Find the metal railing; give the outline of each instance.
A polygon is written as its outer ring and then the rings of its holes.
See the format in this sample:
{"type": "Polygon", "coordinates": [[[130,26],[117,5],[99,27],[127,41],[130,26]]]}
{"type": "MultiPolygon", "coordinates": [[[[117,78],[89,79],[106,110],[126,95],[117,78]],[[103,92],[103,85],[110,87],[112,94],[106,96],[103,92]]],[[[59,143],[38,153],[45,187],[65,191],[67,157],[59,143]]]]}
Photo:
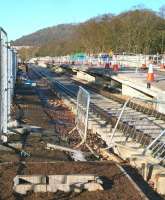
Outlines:
{"type": "MultiPolygon", "coordinates": [[[[122,131],[121,137],[125,136],[125,140],[120,142],[125,145],[129,140],[139,143],[139,147],[144,149],[142,155],[151,154],[155,158],[159,159],[159,161],[163,161],[165,157],[165,133],[163,125],[164,125],[164,121],[162,121],[162,124],[155,122],[159,117],[155,115],[154,103],[163,103],[155,100],[149,100],[138,98],[133,97],[126,100],[122,107],[118,111],[115,111],[115,115],[117,118],[116,123],[112,132],[110,140],[110,144],[112,144],[109,148],[113,146],[113,140],[115,136],[117,129],[122,131]],[[164,141],[163,139],[164,136],[164,141]]],[[[52,80],[51,81],[57,91],[58,90],[63,91],[71,97],[70,100],[75,103],[76,91],[69,89],[64,85],[58,81],[52,80]]],[[[93,103],[90,103],[90,112],[97,112],[96,107],[93,103]]],[[[83,126],[83,134],[79,134],[84,138],[79,145],[85,143],[86,133],[84,136],[85,130],[83,126]]],[[[76,127],[70,131],[70,133],[78,128],[76,127]]],[[[84,119],[88,119],[85,116],[84,119]]],[[[79,119],[82,120],[81,116],[79,119]]],[[[81,126],[80,129],[81,131],[81,126]]]]}
{"type": "MultiPolygon", "coordinates": [[[[136,100],[143,102],[141,103],[148,102],[149,104],[157,102],[155,101],[147,100],[133,97],[126,100],[124,104],[117,114],[117,120],[111,135],[110,143],[113,145],[108,147],[108,148],[112,147],[115,142],[115,135],[117,131],[117,128],[122,133],[121,137],[125,136],[125,141],[121,140],[121,142],[124,146],[129,140],[139,143],[139,148],[143,148],[144,149],[142,154],[145,155],[151,154],[150,155],[162,162],[165,158],[165,134],[164,125],[163,127],[164,122],[156,123],[157,118],[153,115],[152,116],[151,107],[141,108],[140,109],[146,109],[144,113],[143,110],[138,110],[138,105],[136,102],[136,100]],[[150,115],[145,114],[147,109],[149,110],[148,114],[150,115]],[[119,123],[122,122],[122,125],[119,123]]],[[[153,109],[153,114],[154,112],[154,107],[153,109]]]]}
{"type": "Polygon", "coordinates": [[[164,137],[165,139],[165,130],[163,130],[148,146],[144,149],[143,154],[144,155],[148,152],[149,152],[153,155],[152,156],[160,160],[161,163],[165,158],[165,140],[160,140],[164,137]]]}

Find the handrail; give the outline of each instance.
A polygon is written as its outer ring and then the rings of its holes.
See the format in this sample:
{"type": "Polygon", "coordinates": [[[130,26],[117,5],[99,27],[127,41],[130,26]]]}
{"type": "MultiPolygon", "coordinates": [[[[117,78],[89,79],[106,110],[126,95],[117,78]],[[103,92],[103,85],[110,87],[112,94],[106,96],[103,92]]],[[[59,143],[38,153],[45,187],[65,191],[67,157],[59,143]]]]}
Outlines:
{"type": "Polygon", "coordinates": [[[144,150],[142,154],[143,154],[144,156],[147,151],[148,150],[162,137],[165,133],[165,130],[164,130],[158,135],[159,136],[155,138],[144,150]]]}
{"type": "Polygon", "coordinates": [[[124,104],[121,111],[117,121],[113,130],[112,133],[110,140],[110,143],[112,143],[113,138],[115,134],[117,128],[121,118],[126,107],[130,101],[130,100],[134,98],[129,98],[124,104]]]}

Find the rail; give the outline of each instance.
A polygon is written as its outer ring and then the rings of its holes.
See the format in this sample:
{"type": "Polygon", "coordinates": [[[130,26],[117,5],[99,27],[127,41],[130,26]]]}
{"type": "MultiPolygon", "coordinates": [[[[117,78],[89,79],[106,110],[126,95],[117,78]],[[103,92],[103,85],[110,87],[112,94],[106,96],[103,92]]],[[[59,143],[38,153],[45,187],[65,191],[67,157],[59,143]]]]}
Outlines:
{"type": "MultiPolygon", "coordinates": [[[[157,118],[155,118],[150,114],[144,113],[142,108],[138,111],[137,106],[138,108],[138,106],[135,100],[147,101],[144,99],[135,98],[131,98],[126,101],[125,102],[123,106],[121,107],[115,115],[113,115],[114,119],[116,118],[114,126],[113,132],[112,132],[110,140],[112,144],[112,141],[115,136],[115,133],[117,129],[122,131],[123,137],[124,135],[125,139],[123,142],[121,139],[122,143],[123,144],[127,145],[126,144],[129,140],[134,141],[139,144],[139,146],[143,147],[144,151],[143,150],[143,155],[150,154],[155,158],[159,159],[159,161],[163,161],[165,157],[165,146],[164,141],[165,137],[164,132],[161,134],[164,130],[164,126],[153,121],[157,118]]],[[[63,84],[58,81],[53,81],[55,80],[51,79],[52,83],[58,85],[59,89],[71,97],[71,101],[73,100],[74,104],[76,104],[75,97],[76,99],[76,91],[69,89],[63,84]]],[[[108,115],[107,111],[105,111],[96,104],[92,102],[90,104],[90,113],[93,112],[97,113],[108,121],[111,117],[108,115]]]]}

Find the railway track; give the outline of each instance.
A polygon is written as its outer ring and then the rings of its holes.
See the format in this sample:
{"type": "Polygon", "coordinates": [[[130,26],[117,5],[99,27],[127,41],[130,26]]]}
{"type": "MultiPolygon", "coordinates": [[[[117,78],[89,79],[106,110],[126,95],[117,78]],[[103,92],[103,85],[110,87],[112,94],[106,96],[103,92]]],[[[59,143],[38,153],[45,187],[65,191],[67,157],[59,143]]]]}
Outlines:
{"type": "MultiPolygon", "coordinates": [[[[118,102],[113,99],[105,97],[99,94],[88,88],[91,96],[90,111],[90,118],[97,118],[99,122],[103,119],[106,125],[111,124],[113,128],[111,133],[106,133],[105,132],[106,136],[102,134],[101,137],[106,140],[107,146],[111,146],[113,140],[113,144],[128,146],[128,147],[133,148],[139,152],[143,155],[149,155],[163,165],[164,165],[165,155],[165,122],[157,115],[149,109],[148,114],[145,109],[137,104],[131,101],[131,100],[126,103],[123,109],[123,103],[118,102]],[[121,113],[122,109],[123,111],[122,116],[121,113]],[[118,121],[118,124],[115,123],[118,121]]],[[[55,77],[51,72],[46,69],[38,68],[31,68],[39,76],[46,79],[51,86],[52,89],[57,92],[63,97],[66,98],[74,104],[76,104],[76,98],[79,87],[73,80],[65,76],[59,77],[55,77]]]]}

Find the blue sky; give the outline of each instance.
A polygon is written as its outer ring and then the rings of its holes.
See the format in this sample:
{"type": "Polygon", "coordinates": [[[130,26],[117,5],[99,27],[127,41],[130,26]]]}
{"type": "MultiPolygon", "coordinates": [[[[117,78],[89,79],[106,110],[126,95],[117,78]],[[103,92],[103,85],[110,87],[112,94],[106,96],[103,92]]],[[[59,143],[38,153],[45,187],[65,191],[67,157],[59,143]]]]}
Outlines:
{"type": "Polygon", "coordinates": [[[101,14],[110,13],[118,14],[119,13],[128,10],[134,6],[142,4],[147,8],[154,9],[152,10],[158,11],[160,7],[164,4],[165,6],[165,0],[0,0],[0,26],[4,28],[8,33],[9,39],[15,39],[43,28],[63,23],[75,23],[84,21],[90,18],[101,14]]]}

